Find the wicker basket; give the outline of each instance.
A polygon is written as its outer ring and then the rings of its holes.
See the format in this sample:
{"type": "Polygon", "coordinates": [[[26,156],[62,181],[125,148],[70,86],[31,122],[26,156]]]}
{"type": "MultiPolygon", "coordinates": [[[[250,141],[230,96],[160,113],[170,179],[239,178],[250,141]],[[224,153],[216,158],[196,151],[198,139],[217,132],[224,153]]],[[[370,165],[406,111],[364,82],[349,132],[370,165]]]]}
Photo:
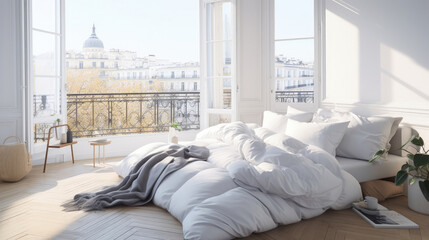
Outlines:
{"type": "Polygon", "coordinates": [[[32,167],[32,161],[31,156],[28,152],[25,145],[18,136],[12,136],[5,139],[2,146],[0,144],[0,180],[7,182],[16,182],[20,180],[27,175],[30,171],[32,167]],[[5,145],[6,140],[13,138],[19,139],[17,144],[5,145]]]}

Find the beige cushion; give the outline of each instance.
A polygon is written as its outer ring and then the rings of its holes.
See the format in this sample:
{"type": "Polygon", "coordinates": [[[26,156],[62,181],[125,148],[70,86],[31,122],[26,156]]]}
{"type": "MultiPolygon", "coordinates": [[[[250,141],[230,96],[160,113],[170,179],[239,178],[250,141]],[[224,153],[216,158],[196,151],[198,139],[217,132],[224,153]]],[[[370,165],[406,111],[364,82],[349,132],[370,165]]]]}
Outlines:
{"type": "Polygon", "coordinates": [[[396,196],[401,195],[403,192],[403,185],[399,186],[396,186],[393,182],[382,180],[372,180],[374,181],[369,181],[361,183],[361,185],[363,196],[370,196],[374,197],[378,199],[378,201],[383,201],[386,199],[396,196]]]}
{"type": "MultiPolygon", "coordinates": [[[[391,154],[397,155],[398,156],[402,156],[406,157],[407,153],[408,152],[402,151],[400,150],[401,146],[407,142],[411,137],[411,136],[419,134],[417,132],[417,131],[409,127],[405,127],[403,126],[397,129],[396,133],[393,137],[390,142],[391,146],[389,152],[391,154]]],[[[410,144],[409,144],[404,148],[413,153],[417,152],[416,148],[414,147],[410,144]]]]}

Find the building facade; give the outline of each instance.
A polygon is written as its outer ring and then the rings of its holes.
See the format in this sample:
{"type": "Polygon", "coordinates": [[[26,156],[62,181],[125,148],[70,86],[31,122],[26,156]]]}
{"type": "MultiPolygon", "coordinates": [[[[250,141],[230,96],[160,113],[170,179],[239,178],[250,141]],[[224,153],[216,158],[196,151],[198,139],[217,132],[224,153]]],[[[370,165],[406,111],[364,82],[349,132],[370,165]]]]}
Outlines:
{"type": "Polygon", "coordinates": [[[97,37],[95,30],[95,26],[93,26],[91,35],[84,43],[81,52],[69,51],[66,52],[66,66],[68,74],[76,75],[80,72],[88,72],[93,71],[97,73],[99,79],[105,81],[106,89],[121,88],[131,88],[136,89],[140,92],[179,92],[200,91],[200,66],[198,62],[188,62],[184,63],[178,62],[173,62],[157,58],[153,55],[142,57],[137,56],[137,53],[133,51],[116,49],[105,50],[103,42],[97,37]]]}

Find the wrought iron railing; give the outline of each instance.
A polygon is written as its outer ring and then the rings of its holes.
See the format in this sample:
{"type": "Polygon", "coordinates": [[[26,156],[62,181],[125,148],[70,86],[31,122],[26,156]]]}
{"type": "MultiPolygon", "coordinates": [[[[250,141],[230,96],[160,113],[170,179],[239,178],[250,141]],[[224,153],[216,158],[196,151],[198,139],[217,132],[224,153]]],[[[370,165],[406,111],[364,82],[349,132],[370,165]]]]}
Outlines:
{"type": "Polygon", "coordinates": [[[199,92],[168,92],[164,93],[123,93],[101,94],[67,94],[67,121],[76,137],[89,137],[107,135],[127,134],[153,132],[159,132],[168,131],[169,126],[173,123],[177,123],[182,130],[199,129],[200,119],[199,107],[200,101],[200,97],[199,92]]]}
{"type": "MultiPolygon", "coordinates": [[[[182,130],[199,129],[200,123],[200,114],[199,110],[200,98],[200,92],[165,92],[163,93],[117,93],[95,94],[67,94],[67,122],[70,126],[75,137],[91,137],[107,135],[127,134],[168,131],[169,126],[173,123],[177,123],[182,130]]],[[[36,115],[47,109],[50,109],[53,101],[52,97],[35,95],[34,100],[34,112],[36,115]]],[[[47,137],[46,133],[48,128],[54,124],[54,120],[52,123],[43,123],[35,124],[34,130],[35,142],[45,141],[47,137]]]]}
{"type": "Polygon", "coordinates": [[[276,91],[276,102],[295,103],[314,103],[314,91],[276,91]]]}

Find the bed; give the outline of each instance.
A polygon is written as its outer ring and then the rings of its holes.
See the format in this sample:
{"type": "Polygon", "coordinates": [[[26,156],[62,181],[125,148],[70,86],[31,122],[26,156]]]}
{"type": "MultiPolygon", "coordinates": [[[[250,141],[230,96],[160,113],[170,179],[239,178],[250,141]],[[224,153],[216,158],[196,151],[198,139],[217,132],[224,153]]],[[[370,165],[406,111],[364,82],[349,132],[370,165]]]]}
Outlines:
{"type": "MultiPolygon", "coordinates": [[[[191,144],[207,147],[210,151],[210,156],[207,161],[196,161],[169,175],[157,188],[153,201],[157,205],[167,210],[183,224],[184,239],[229,239],[248,236],[255,232],[264,232],[275,228],[279,225],[291,224],[320,215],[328,209],[344,209],[350,207],[352,202],[360,200],[362,196],[359,183],[348,173],[341,168],[336,159],[320,148],[303,143],[282,133],[273,133],[268,130],[256,131],[243,123],[236,122],[227,124],[221,124],[201,131],[191,144]]],[[[144,146],[130,155],[114,168],[121,176],[127,175],[134,163],[151,152],[159,151],[169,145],[165,143],[153,143],[144,146]]]]}
{"type": "MultiPolygon", "coordinates": [[[[399,149],[404,140],[410,135],[409,129],[398,128],[401,119],[387,118],[380,120],[388,123],[379,135],[369,134],[383,138],[385,142],[371,147],[375,149],[386,146],[391,138],[390,156],[380,162],[371,164],[366,160],[342,157],[334,157],[342,141],[348,143],[344,133],[354,127],[349,122],[321,123],[310,123],[302,125],[299,121],[310,121],[314,119],[312,114],[295,111],[293,117],[270,114],[278,119],[270,122],[273,128],[238,122],[221,124],[202,130],[194,141],[185,143],[209,148],[210,155],[207,161],[197,161],[189,164],[166,177],[156,190],[153,200],[154,204],[167,210],[183,224],[184,239],[229,239],[248,236],[253,233],[267,231],[282,225],[294,223],[320,215],[329,209],[339,210],[351,207],[351,203],[362,199],[360,182],[394,176],[396,172],[406,160],[399,149]],[[289,129],[282,124],[287,121],[289,129]],[[391,126],[397,121],[396,128],[391,126]]],[[[120,176],[125,177],[139,160],[150,153],[162,151],[169,145],[165,143],[153,143],[144,146],[132,153],[113,168],[120,176]]],[[[355,120],[357,126],[361,122],[371,122],[372,131],[378,131],[380,118],[369,119],[360,117],[355,120]]]]}

